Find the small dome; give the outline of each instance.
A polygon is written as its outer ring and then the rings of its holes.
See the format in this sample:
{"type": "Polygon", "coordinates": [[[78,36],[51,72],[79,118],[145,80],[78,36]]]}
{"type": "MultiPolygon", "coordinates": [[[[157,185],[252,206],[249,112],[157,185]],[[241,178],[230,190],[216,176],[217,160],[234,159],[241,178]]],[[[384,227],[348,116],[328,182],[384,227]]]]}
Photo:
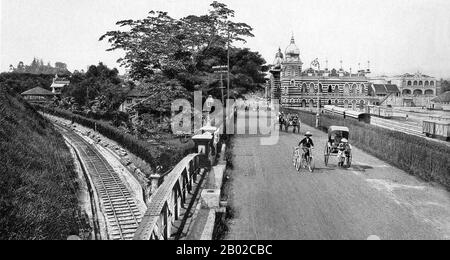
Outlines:
{"type": "Polygon", "coordinates": [[[292,36],[290,45],[287,47],[285,52],[286,54],[286,56],[299,56],[300,54],[300,50],[295,43],[295,40],[293,36],[292,36]]]}

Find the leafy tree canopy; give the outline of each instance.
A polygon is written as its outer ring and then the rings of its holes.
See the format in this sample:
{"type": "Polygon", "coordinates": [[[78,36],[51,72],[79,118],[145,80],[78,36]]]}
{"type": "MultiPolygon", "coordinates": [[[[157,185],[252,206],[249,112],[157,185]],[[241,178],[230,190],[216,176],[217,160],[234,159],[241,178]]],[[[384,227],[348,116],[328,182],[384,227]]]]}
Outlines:
{"type": "Polygon", "coordinates": [[[73,101],[79,105],[85,105],[89,108],[93,107],[97,110],[102,111],[111,111],[118,108],[124,99],[127,88],[123,86],[123,81],[118,76],[118,69],[110,69],[101,62],[97,66],[93,65],[89,67],[88,71],[84,74],[76,73],[71,77],[71,84],[63,90],[63,97],[69,97],[73,98],[73,101]]]}
{"type": "Polygon", "coordinates": [[[264,82],[264,75],[261,70],[261,66],[265,63],[264,59],[256,52],[246,49],[234,48],[233,44],[239,42],[246,42],[245,37],[253,37],[252,28],[244,23],[230,21],[234,16],[234,11],[230,9],[224,4],[214,1],[208,13],[204,15],[191,15],[178,19],[170,17],[167,12],[151,11],[146,19],[138,20],[126,20],[116,23],[125,30],[111,31],[102,36],[100,40],[107,39],[111,46],[109,51],[120,49],[125,51],[125,56],[118,61],[129,70],[131,75],[134,79],[147,81],[155,74],[161,74],[169,80],[177,79],[185,89],[189,91],[195,90],[195,86],[200,85],[204,89],[212,89],[218,86],[218,75],[213,74],[212,66],[227,64],[227,44],[231,44],[230,57],[232,84],[239,84],[239,88],[246,89],[264,82]]]}
{"type": "Polygon", "coordinates": [[[224,4],[214,1],[208,14],[199,16],[192,15],[179,19],[171,18],[167,12],[157,11],[150,11],[148,17],[141,20],[125,20],[117,22],[118,26],[128,28],[128,30],[120,31],[111,31],[102,36],[100,40],[108,39],[111,44],[109,51],[119,49],[125,50],[125,57],[119,60],[122,65],[128,68],[135,79],[142,79],[160,69],[172,79],[179,72],[195,72],[196,59],[201,50],[207,50],[212,47],[220,46],[224,47],[228,41],[232,42],[245,42],[245,37],[252,37],[252,29],[248,24],[229,21],[234,15],[234,11],[230,9],[224,4]]]}

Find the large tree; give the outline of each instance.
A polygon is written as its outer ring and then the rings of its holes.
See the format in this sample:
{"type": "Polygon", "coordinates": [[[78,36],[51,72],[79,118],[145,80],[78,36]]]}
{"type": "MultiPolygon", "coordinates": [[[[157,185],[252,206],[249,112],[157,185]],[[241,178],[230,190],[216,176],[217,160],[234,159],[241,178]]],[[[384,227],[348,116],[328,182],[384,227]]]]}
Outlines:
{"type": "Polygon", "coordinates": [[[116,22],[126,30],[111,31],[102,36],[100,40],[108,39],[111,44],[109,51],[120,49],[125,51],[125,56],[119,62],[130,70],[131,76],[135,79],[144,79],[158,71],[162,71],[167,78],[172,79],[181,75],[197,73],[198,56],[214,47],[220,47],[225,48],[228,43],[232,45],[236,42],[245,42],[245,37],[253,37],[252,29],[248,24],[230,21],[234,16],[234,11],[230,9],[224,4],[214,1],[208,14],[199,16],[192,15],[179,19],[171,18],[167,12],[151,11],[146,19],[136,20],[127,20],[116,22]]]}

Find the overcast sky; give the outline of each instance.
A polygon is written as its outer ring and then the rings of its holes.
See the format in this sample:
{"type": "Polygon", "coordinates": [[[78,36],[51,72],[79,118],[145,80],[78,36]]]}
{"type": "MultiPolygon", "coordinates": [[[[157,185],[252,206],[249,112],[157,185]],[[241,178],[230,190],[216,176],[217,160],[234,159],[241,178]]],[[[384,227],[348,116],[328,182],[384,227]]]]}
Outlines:
{"type": "MultiPolygon", "coordinates": [[[[356,70],[360,61],[362,68],[366,68],[368,59],[375,74],[384,74],[393,75],[401,73],[418,71],[438,77],[450,77],[450,1],[445,0],[273,0],[221,0],[236,12],[235,20],[247,23],[254,28],[255,37],[250,39],[245,46],[261,53],[269,64],[273,61],[276,50],[280,47],[284,51],[293,33],[301,52],[301,58],[307,67],[316,56],[325,66],[325,60],[329,60],[329,66],[338,68],[341,58],[345,68],[356,70]]],[[[101,61],[111,67],[118,67],[116,60],[121,56],[120,52],[106,52],[107,43],[98,41],[99,37],[107,31],[117,29],[114,22],[124,19],[137,19],[145,17],[150,10],[168,11],[171,16],[178,18],[191,14],[205,14],[213,0],[6,0],[1,0],[0,55],[0,71],[7,71],[10,64],[16,66],[19,61],[29,64],[35,56],[51,62],[61,61],[67,63],[70,70],[85,69],[89,65],[101,61]]]]}

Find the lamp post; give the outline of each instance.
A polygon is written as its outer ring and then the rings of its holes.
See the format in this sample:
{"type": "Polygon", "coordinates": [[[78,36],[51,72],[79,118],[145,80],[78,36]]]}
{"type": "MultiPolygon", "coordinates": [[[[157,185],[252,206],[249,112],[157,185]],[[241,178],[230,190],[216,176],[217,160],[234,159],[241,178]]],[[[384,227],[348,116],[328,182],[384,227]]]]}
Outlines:
{"type": "Polygon", "coordinates": [[[318,101],[317,105],[316,122],[316,128],[318,128],[320,124],[320,115],[321,97],[322,91],[320,81],[320,64],[317,60],[318,73],[317,76],[318,88],[317,97],[318,101]]]}
{"type": "Polygon", "coordinates": [[[230,24],[228,21],[227,26],[227,32],[228,36],[227,45],[227,100],[231,99],[230,98],[230,28],[230,24]]]}

